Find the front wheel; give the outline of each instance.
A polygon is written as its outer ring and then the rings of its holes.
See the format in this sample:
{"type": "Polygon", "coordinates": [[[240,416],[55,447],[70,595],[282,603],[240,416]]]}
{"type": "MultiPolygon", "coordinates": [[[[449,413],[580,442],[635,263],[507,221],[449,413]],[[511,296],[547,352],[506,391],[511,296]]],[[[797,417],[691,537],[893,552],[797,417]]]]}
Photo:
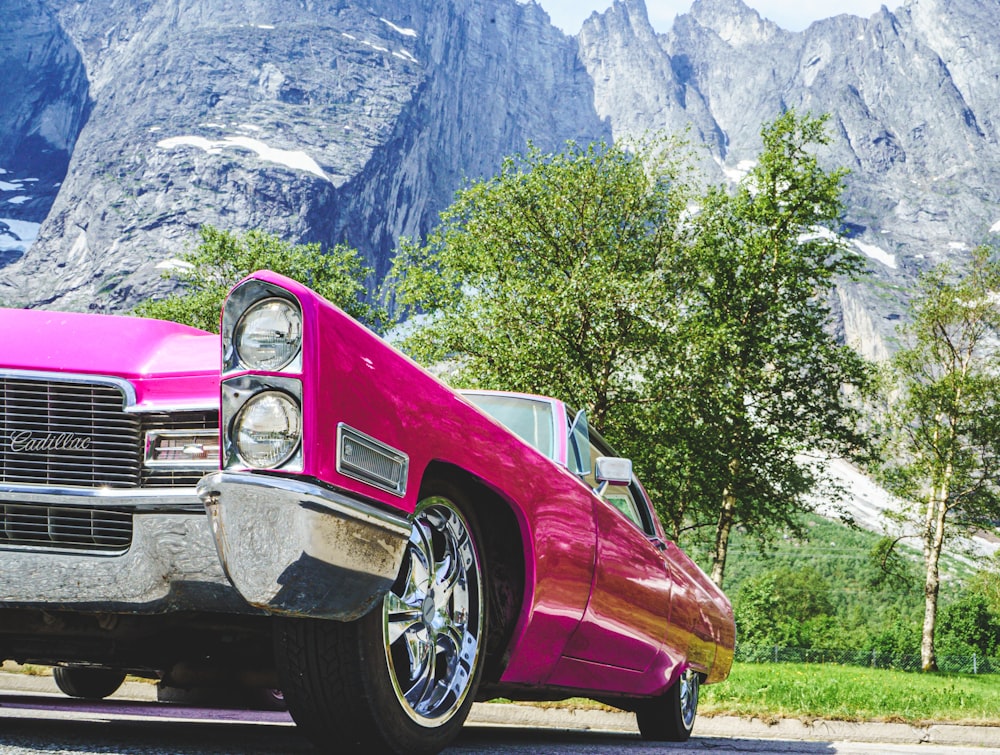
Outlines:
{"type": "Polygon", "coordinates": [[[440,751],[459,733],[474,699],[483,666],[487,618],[484,597],[484,560],[474,516],[459,491],[439,485],[422,498],[414,514],[412,531],[398,578],[382,604],[357,621],[347,623],[308,619],[280,619],[276,625],[275,648],[279,678],[292,718],[318,746],[359,752],[432,753],[440,751]]]}
{"type": "Polygon", "coordinates": [[[700,675],[688,668],[662,696],[645,702],[636,710],[637,723],[642,737],[646,740],[683,742],[689,740],[695,721],[699,695],[700,675]]]}
{"type": "Polygon", "coordinates": [[[79,666],[67,667],[58,666],[53,668],[53,677],[58,688],[68,696],[78,698],[96,700],[104,699],[116,692],[124,681],[126,676],[125,672],[120,670],[79,666]]]}

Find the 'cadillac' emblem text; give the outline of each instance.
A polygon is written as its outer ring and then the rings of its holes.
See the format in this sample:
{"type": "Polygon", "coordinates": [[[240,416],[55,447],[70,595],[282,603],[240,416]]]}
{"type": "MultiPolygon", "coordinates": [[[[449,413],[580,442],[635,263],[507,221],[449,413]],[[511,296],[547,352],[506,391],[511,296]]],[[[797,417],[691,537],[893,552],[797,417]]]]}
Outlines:
{"type": "Polygon", "coordinates": [[[10,451],[16,453],[47,451],[71,451],[86,450],[90,448],[92,437],[73,433],[59,433],[37,434],[30,431],[16,431],[10,435],[9,445],[10,451]]]}

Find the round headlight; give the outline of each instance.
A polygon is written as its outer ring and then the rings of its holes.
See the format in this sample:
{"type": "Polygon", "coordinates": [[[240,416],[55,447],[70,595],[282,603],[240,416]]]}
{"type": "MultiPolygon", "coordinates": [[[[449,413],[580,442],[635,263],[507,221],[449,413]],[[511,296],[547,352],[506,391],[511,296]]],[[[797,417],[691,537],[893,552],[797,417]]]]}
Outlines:
{"type": "Polygon", "coordinates": [[[293,302],[277,297],[264,299],[254,304],[242,315],[234,330],[234,345],[240,361],[247,369],[277,371],[289,364],[300,351],[302,339],[302,317],[299,309],[293,302]]]}
{"type": "Polygon", "coordinates": [[[295,401],[287,394],[276,391],[265,391],[253,397],[244,405],[235,419],[232,433],[237,453],[246,465],[257,468],[275,468],[286,462],[295,452],[301,440],[301,412],[295,401]]]}

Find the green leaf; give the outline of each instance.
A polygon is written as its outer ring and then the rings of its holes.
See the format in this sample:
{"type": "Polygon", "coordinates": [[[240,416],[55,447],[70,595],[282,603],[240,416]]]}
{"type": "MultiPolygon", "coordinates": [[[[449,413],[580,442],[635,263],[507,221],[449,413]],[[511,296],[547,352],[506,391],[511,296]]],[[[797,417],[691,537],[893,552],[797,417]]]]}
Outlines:
{"type": "Polygon", "coordinates": [[[142,303],[134,311],[136,315],[180,322],[214,332],[218,331],[222,303],[232,286],[253,272],[266,269],[284,275],[308,286],[331,302],[371,327],[378,329],[384,321],[384,315],[379,309],[365,302],[365,281],[372,273],[362,262],[357,251],[344,245],[337,245],[325,250],[318,244],[292,244],[268,233],[252,230],[241,235],[209,226],[200,228],[200,242],[194,251],[181,256],[185,266],[172,274],[183,289],[180,293],[142,303]]]}

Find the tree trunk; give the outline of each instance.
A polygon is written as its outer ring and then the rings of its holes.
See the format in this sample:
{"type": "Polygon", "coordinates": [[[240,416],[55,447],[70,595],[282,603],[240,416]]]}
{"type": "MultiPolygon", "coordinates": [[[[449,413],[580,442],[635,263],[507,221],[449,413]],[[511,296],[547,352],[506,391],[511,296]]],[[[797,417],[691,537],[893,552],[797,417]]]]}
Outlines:
{"type": "Polygon", "coordinates": [[[727,489],[724,493],[717,528],[712,561],[711,580],[721,589],[723,585],[725,566],[727,556],[728,542],[733,522],[733,515],[735,507],[735,497],[727,489]]]}
{"type": "Polygon", "coordinates": [[[736,501],[734,490],[734,480],[739,468],[739,459],[734,459],[729,462],[730,482],[723,492],[721,505],[717,527],[712,561],[711,580],[721,589],[723,585],[724,575],[728,549],[728,543],[735,517],[736,501]]]}
{"type": "Polygon", "coordinates": [[[939,563],[943,546],[947,508],[948,485],[934,488],[929,504],[924,539],[925,579],[925,607],[921,643],[921,667],[924,672],[937,670],[936,654],[934,638],[935,634],[940,580],[939,573],[939,563]]]}

